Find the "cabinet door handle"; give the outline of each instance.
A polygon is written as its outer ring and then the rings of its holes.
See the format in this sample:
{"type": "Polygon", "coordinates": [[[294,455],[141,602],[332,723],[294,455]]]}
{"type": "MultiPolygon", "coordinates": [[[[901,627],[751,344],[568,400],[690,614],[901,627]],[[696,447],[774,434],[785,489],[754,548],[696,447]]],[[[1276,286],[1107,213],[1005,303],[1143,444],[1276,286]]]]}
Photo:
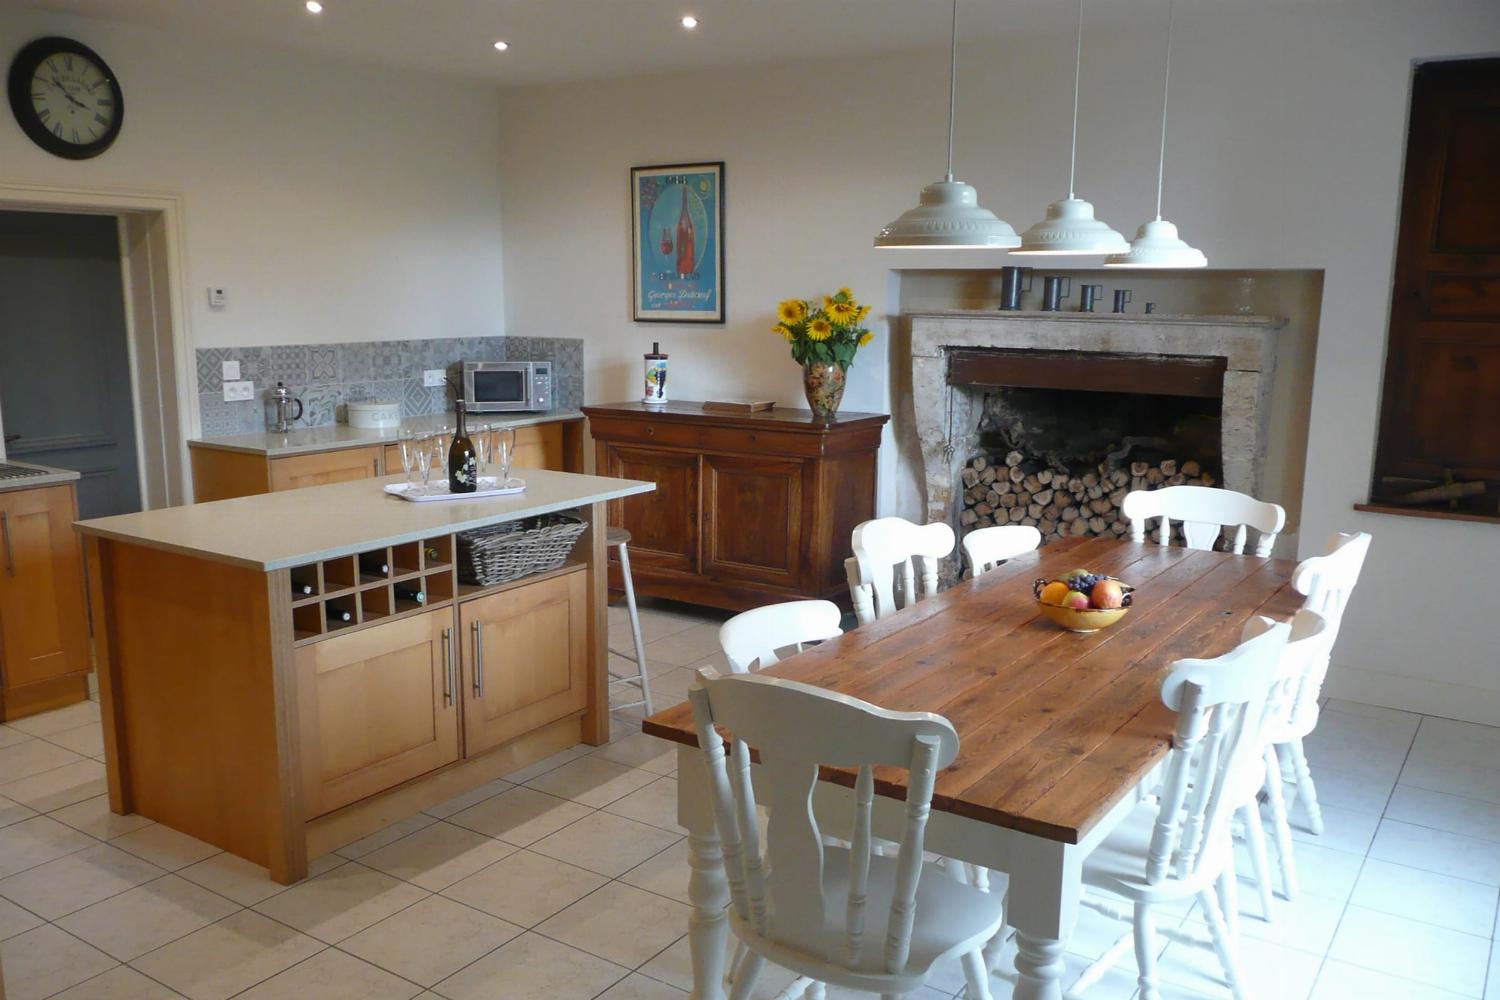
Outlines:
{"type": "Polygon", "coordinates": [[[442,634],[444,665],[444,703],[446,707],[453,704],[454,687],[453,680],[452,631],[451,627],[443,630],[442,634]]]}
{"type": "Polygon", "coordinates": [[[15,566],[13,557],[12,544],[9,528],[9,512],[0,510],[0,536],[3,536],[7,575],[11,577],[15,577],[15,566]]]}
{"type": "Polygon", "coordinates": [[[471,626],[474,654],[474,693],[481,701],[484,697],[484,669],[483,654],[482,625],[481,621],[474,621],[471,626]]]}

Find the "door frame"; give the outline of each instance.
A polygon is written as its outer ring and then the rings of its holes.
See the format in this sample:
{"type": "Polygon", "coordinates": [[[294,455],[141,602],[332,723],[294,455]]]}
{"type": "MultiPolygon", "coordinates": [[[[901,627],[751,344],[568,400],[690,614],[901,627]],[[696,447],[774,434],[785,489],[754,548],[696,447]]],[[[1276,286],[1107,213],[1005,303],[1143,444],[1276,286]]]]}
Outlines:
{"type": "MultiPolygon", "coordinates": [[[[124,296],[141,498],[146,510],[191,502],[186,440],[199,432],[195,366],[185,298],[182,225],[183,209],[180,197],[167,193],[0,182],[0,210],[108,215],[118,219],[124,296]]],[[[5,450],[0,442],[0,461],[5,450]]]]}

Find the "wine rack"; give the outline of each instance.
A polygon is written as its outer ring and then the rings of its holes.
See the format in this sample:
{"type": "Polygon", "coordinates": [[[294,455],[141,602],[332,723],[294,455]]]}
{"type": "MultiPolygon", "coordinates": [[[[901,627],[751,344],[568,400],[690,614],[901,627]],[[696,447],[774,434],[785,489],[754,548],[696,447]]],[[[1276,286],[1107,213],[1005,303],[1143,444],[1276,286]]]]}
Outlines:
{"type": "Polygon", "coordinates": [[[356,554],[293,567],[290,572],[294,640],[300,645],[329,635],[450,604],[456,593],[452,535],[372,549],[356,554]]]}

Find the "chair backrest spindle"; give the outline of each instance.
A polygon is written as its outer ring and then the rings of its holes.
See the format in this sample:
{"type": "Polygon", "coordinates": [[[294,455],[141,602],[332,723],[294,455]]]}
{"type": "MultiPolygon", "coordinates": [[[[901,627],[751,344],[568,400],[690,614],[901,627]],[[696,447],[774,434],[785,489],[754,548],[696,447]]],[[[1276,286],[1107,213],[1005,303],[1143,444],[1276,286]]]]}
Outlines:
{"type": "Polygon", "coordinates": [[[954,550],[955,538],[952,528],[944,523],[918,525],[899,517],[886,517],[864,522],[854,528],[852,540],[853,556],[846,564],[854,607],[861,625],[884,617],[917,601],[915,564],[920,564],[923,598],[938,593],[938,563],[954,550]]]}

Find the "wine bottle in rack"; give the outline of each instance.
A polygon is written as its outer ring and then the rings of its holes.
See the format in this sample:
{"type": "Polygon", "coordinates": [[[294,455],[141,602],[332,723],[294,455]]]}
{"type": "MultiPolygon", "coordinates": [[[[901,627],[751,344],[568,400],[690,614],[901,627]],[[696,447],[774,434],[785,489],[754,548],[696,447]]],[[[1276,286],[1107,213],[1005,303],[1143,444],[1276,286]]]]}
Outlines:
{"type": "Polygon", "coordinates": [[[477,461],[473,443],[467,433],[465,400],[459,397],[455,402],[456,429],[450,445],[448,457],[448,470],[449,492],[455,494],[476,492],[478,484],[477,461]]]}
{"type": "Polygon", "coordinates": [[[397,584],[394,589],[396,599],[410,602],[425,606],[426,596],[423,590],[397,584]]]}
{"type": "Polygon", "coordinates": [[[429,563],[436,563],[441,562],[439,549],[435,546],[424,546],[424,554],[429,563]]]}
{"type": "Polygon", "coordinates": [[[352,621],[352,613],[348,611],[330,606],[326,606],[326,615],[329,622],[336,625],[348,623],[352,621]]]}
{"type": "Polygon", "coordinates": [[[382,577],[389,575],[389,564],[383,559],[379,553],[364,553],[359,556],[361,573],[382,577]]]}
{"type": "Polygon", "coordinates": [[[314,591],[313,585],[302,583],[298,583],[294,581],[292,584],[292,590],[294,597],[300,597],[312,595],[314,591]]]}

